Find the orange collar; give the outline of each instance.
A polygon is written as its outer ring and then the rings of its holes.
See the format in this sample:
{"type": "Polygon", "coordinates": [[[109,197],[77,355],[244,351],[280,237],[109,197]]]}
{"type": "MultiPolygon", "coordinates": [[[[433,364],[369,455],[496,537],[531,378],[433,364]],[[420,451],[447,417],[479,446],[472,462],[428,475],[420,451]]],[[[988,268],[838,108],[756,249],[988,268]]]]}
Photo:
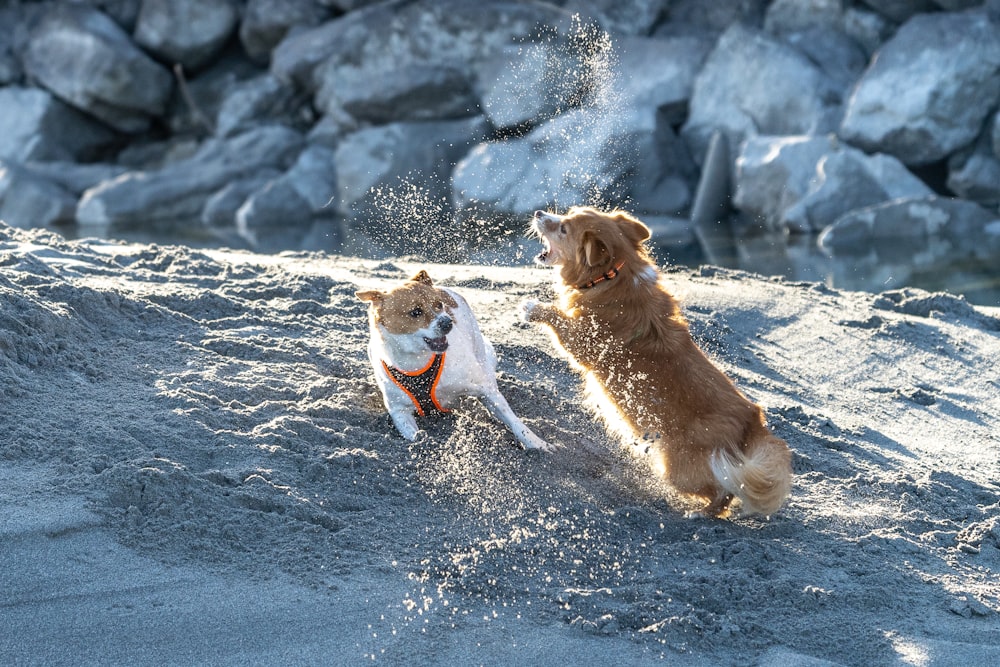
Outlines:
{"type": "Polygon", "coordinates": [[[608,271],[602,274],[596,278],[586,283],[577,286],[577,289],[588,289],[593,287],[601,282],[614,279],[619,274],[625,263],[625,261],[621,261],[608,271]]]}

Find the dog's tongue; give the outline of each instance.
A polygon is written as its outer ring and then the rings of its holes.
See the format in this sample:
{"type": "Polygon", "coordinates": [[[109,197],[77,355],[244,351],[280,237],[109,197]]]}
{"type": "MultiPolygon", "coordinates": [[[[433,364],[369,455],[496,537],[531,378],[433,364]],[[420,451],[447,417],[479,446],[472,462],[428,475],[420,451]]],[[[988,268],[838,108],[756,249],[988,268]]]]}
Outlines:
{"type": "Polygon", "coordinates": [[[434,352],[442,352],[446,350],[448,346],[447,337],[445,336],[434,338],[429,338],[425,337],[424,340],[430,350],[434,352]]]}

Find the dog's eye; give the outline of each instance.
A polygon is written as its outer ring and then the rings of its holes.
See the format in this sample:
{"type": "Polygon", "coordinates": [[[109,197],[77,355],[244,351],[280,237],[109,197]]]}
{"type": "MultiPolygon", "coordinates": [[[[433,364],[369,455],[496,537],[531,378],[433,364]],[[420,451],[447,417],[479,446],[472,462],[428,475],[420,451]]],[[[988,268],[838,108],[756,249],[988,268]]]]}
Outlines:
{"type": "Polygon", "coordinates": [[[560,226],[560,233],[565,234],[567,230],[566,224],[565,223],[561,223],[560,226]]]}
{"type": "Polygon", "coordinates": [[[414,308],[409,312],[409,316],[415,318],[420,318],[423,314],[423,310],[419,306],[414,308]]]}

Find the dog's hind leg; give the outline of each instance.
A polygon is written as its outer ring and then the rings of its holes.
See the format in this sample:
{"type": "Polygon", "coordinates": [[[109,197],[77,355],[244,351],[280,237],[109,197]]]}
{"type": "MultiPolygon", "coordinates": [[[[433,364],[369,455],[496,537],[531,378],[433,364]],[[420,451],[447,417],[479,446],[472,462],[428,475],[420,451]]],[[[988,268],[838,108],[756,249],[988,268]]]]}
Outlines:
{"type": "Polygon", "coordinates": [[[490,391],[486,390],[479,397],[493,417],[505,424],[515,436],[523,448],[530,450],[552,451],[554,447],[538,436],[517,417],[502,394],[497,390],[490,391]]]}
{"type": "Polygon", "coordinates": [[[730,513],[730,504],[734,497],[733,495],[723,491],[704,507],[701,509],[685,513],[685,518],[724,518],[730,513]]]}

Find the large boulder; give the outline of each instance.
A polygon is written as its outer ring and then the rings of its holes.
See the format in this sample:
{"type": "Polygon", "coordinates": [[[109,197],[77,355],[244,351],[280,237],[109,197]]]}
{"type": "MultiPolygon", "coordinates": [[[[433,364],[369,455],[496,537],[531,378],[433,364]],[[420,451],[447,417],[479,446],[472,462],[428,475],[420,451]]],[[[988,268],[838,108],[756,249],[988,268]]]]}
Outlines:
{"type": "Polygon", "coordinates": [[[403,122],[369,128],[348,135],[336,146],[335,159],[338,188],[337,212],[353,221],[354,227],[383,246],[401,252],[428,251],[427,234],[451,220],[453,213],[450,197],[450,175],[455,164],[486,136],[487,124],[482,117],[452,121],[403,122]]]}
{"type": "Polygon", "coordinates": [[[822,158],[834,149],[835,143],[830,135],[809,136],[805,135],[788,136],[760,136],[748,138],[740,148],[735,164],[733,206],[744,213],[748,219],[771,230],[782,230],[785,212],[805,196],[817,181],[816,166],[822,158]]]}
{"type": "Polygon", "coordinates": [[[238,211],[252,195],[261,190],[270,182],[282,175],[277,169],[270,169],[266,168],[246,177],[235,179],[227,183],[207,199],[201,213],[200,218],[203,225],[211,227],[224,227],[234,225],[238,211]]]}
{"type": "Polygon", "coordinates": [[[993,149],[990,131],[985,131],[972,147],[954,154],[949,158],[947,184],[949,190],[958,196],[988,206],[996,207],[1000,202],[1000,160],[993,149]]]}
{"type": "Polygon", "coordinates": [[[280,81],[268,72],[252,78],[234,83],[225,90],[218,108],[214,125],[215,133],[220,136],[229,136],[249,129],[264,122],[283,122],[288,125],[297,120],[296,113],[301,102],[296,92],[290,85],[280,81]]]}
{"type": "Polygon", "coordinates": [[[725,133],[730,146],[737,147],[746,138],[757,135],[816,135],[833,131],[839,123],[844,90],[801,52],[765,33],[737,24],[724,32],[695,81],[690,104],[690,113],[682,132],[696,160],[701,160],[713,131],[720,130],[725,133]]]}
{"type": "Polygon", "coordinates": [[[522,46],[506,48],[482,64],[477,73],[481,109],[493,126],[502,130],[516,130],[530,124],[534,125],[555,115],[583,97],[586,88],[580,76],[567,76],[566,72],[572,72],[573,58],[566,48],[550,41],[522,46]]]}
{"type": "Polygon", "coordinates": [[[456,167],[452,193],[462,221],[483,221],[496,230],[498,221],[522,220],[533,211],[548,204],[569,205],[585,203],[626,205],[645,213],[674,213],[688,205],[694,176],[693,162],[671,127],[684,114],[698,68],[707,53],[707,42],[694,38],[653,39],[633,38],[620,41],[618,52],[608,52],[600,66],[595,66],[585,103],[543,123],[523,137],[491,142],[477,147],[456,167]]]}
{"type": "Polygon", "coordinates": [[[0,160],[0,220],[12,226],[24,228],[46,227],[56,224],[72,222],[76,204],[76,197],[54,183],[33,173],[13,163],[0,160]]]}
{"type": "Polygon", "coordinates": [[[271,53],[292,28],[300,29],[313,27],[320,24],[330,16],[330,10],[317,0],[248,0],[239,29],[239,38],[247,54],[258,63],[269,64],[271,53]]]}
{"type": "Polygon", "coordinates": [[[222,49],[235,30],[239,17],[239,9],[233,0],[142,0],[134,32],[134,38],[137,43],[165,62],[179,64],[186,69],[199,69],[213,59],[222,49]]]}
{"type": "Polygon", "coordinates": [[[974,141],[1000,96],[1000,24],[992,22],[981,12],[921,14],[909,20],[882,47],[857,85],[850,99],[839,133],[842,138],[868,152],[881,152],[893,155],[909,165],[923,165],[940,160],[974,141]]]}
{"type": "Polygon", "coordinates": [[[158,221],[197,220],[208,198],[230,181],[248,176],[265,169],[286,169],[301,152],[304,142],[301,134],[283,126],[264,126],[227,139],[211,139],[205,142],[195,155],[151,172],[129,172],[111,181],[103,183],[85,192],[79,203],[76,214],[79,223],[96,226],[135,225],[158,221]]]}
{"type": "Polygon", "coordinates": [[[654,34],[655,36],[705,34],[717,37],[730,26],[737,23],[754,26],[758,26],[762,23],[769,0],[714,0],[710,3],[703,0],[671,0],[666,13],[669,20],[660,24],[654,34]]]}
{"type": "Polygon", "coordinates": [[[862,0],[864,4],[894,22],[901,23],[919,13],[937,10],[934,0],[862,0]]]}
{"type": "Polygon", "coordinates": [[[823,137],[758,137],[747,140],[737,160],[736,189],[733,202],[735,207],[770,229],[806,233],[821,231],[849,211],[870,206],[894,199],[930,196],[932,192],[930,188],[910,172],[897,159],[883,154],[869,155],[851,147],[840,144],[833,135],[823,137]]]}
{"type": "Polygon", "coordinates": [[[296,227],[306,227],[317,217],[334,217],[337,192],[334,153],[329,149],[319,146],[308,146],[298,157],[295,163],[288,171],[266,183],[249,195],[237,211],[235,219],[238,233],[252,243],[257,243],[262,232],[280,233],[296,227]]]}
{"type": "Polygon", "coordinates": [[[64,161],[50,161],[40,162],[32,161],[24,163],[24,168],[34,175],[51,182],[77,196],[104,181],[112,180],[129,170],[125,167],[120,165],[104,163],[80,163],[64,161]]]}
{"type": "Polygon", "coordinates": [[[831,78],[839,88],[846,90],[852,86],[866,67],[868,55],[862,45],[848,30],[848,20],[841,0],[812,0],[806,3],[799,0],[775,0],[768,8],[763,25],[766,31],[780,38],[804,54],[831,78]]]}
{"type": "Polygon", "coordinates": [[[821,246],[834,252],[862,248],[876,239],[912,238],[923,239],[939,236],[957,247],[972,250],[987,236],[988,228],[996,224],[1000,216],[979,206],[973,202],[930,195],[925,197],[897,199],[874,206],[851,211],[837,220],[822,233],[819,240],[821,246]]]}
{"type": "Polygon", "coordinates": [[[567,11],[596,20],[602,28],[615,35],[647,36],[671,4],[670,0],[567,0],[563,6],[567,11]]]}
{"type": "Polygon", "coordinates": [[[89,159],[101,149],[111,144],[115,138],[114,133],[105,126],[76,110],[42,89],[12,86],[0,88],[0,149],[0,157],[17,161],[89,159]]]}
{"type": "Polygon", "coordinates": [[[106,15],[86,5],[56,3],[42,18],[32,32],[24,56],[24,68],[31,78],[73,106],[103,121],[117,130],[128,133],[141,133],[148,129],[151,117],[164,113],[174,83],[171,74],[136,47],[126,33],[106,15]]]}
{"type": "Polygon", "coordinates": [[[383,123],[399,120],[440,119],[477,114],[477,98],[474,88],[477,67],[507,46],[536,39],[542,26],[568,21],[568,14],[550,4],[537,2],[510,2],[470,3],[460,0],[393,0],[347,14],[311,30],[300,31],[285,38],[272,55],[272,73],[284,80],[294,80],[315,92],[315,105],[326,114],[345,110],[354,117],[383,123]]]}
{"type": "Polygon", "coordinates": [[[805,196],[785,211],[781,221],[788,230],[800,232],[819,232],[850,211],[896,199],[925,197],[933,194],[932,190],[894,157],[883,154],[869,155],[848,146],[842,146],[826,155],[815,165],[815,178],[805,196]]]}

